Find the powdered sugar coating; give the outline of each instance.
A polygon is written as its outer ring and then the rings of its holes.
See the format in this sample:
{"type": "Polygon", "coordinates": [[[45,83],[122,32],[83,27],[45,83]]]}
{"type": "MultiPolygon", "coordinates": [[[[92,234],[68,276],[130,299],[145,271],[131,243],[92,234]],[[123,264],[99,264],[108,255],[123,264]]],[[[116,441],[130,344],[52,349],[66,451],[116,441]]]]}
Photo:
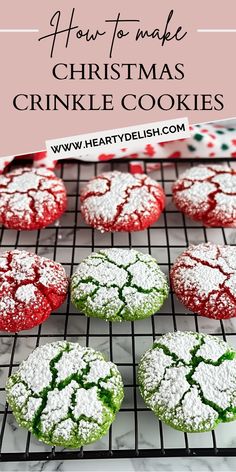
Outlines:
{"type": "Polygon", "coordinates": [[[198,356],[202,357],[206,360],[214,361],[215,362],[225,354],[225,343],[221,342],[222,341],[217,338],[209,335],[205,335],[204,338],[204,343],[199,347],[197,352],[198,356]]]}
{"type": "Polygon", "coordinates": [[[155,222],[159,217],[164,207],[165,201],[164,191],[158,183],[144,174],[138,174],[134,175],[117,171],[102,174],[88,182],[81,194],[81,211],[86,223],[102,231],[136,231],[145,229],[155,222]]]}
{"type": "Polygon", "coordinates": [[[225,360],[221,365],[211,365],[202,363],[197,367],[193,376],[193,380],[199,383],[201,387],[204,396],[210,401],[215,403],[219,408],[226,409],[229,405],[234,409],[236,406],[236,361],[229,360],[225,360]]]}
{"type": "Polygon", "coordinates": [[[156,260],[149,255],[146,255],[132,249],[130,250],[112,248],[99,251],[98,253],[93,253],[80,263],[75,273],[73,274],[71,284],[71,295],[73,304],[80,310],[89,316],[94,316],[103,318],[114,321],[130,320],[148,317],[160,308],[168,294],[168,286],[166,278],[160,269],[156,260]]]}
{"type": "Polygon", "coordinates": [[[36,287],[32,284],[28,284],[26,285],[21,286],[16,290],[15,295],[17,301],[26,303],[28,302],[32,303],[33,301],[37,300],[36,289],[36,287]]]}
{"type": "Polygon", "coordinates": [[[199,432],[212,430],[218,423],[236,419],[236,352],[225,342],[213,336],[189,332],[176,332],[167,334],[155,341],[153,347],[144,354],[140,362],[138,370],[138,377],[141,393],[146,403],[155,413],[159,418],[174,428],[189,432],[199,432]],[[185,341],[189,355],[185,359],[185,341]]]}
{"type": "Polygon", "coordinates": [[[20,250],[14,250],[1,254],[0,275],[0,330],[15,332],[26,329],[29,329],[45,321],[52,311],[60,306],[66,298],[69,283],[64,268],[59,264],[46,258],[20,250]]]}
{"type": "Polygon", "coordinates": [[[57,177],[52,171],[43,168],[20,168],[8,173],[4,175],[0,175],[0,222],[9,228],[29,230],[42,228],[50,224],[62,215],[65,210],[67,200],[65,187],[62,180],[57,177]]]}
{"type": "Polygon", "coordinates": [[[41,346],[34,350],[26,360],[20,365],[19,370],[8,379],[6,388],[8,401],[19,424],[25,427],[39,439],[49,444],[70,447],[77,447],[94,441],[106,433],[120,407],[123,397],[123,385],[121,376],[115,364],[105,361],[102,354],[90,348],[83,347],[78,344],[65,341],[60,341],[41,346]]]}
{"type": "MultiPolygon", "coordinates": [[[[173,354],[179,358],[184,362],[188,363],[191,359],[191,353],[194,348],[198,343],[198,339],[193,336],[192,337],[192,333],[185,332],[183,336],[182,332],[176,332],[174,337],[171,332],[166,334],[164,340],[164,346],[173,354]]],[[[163,338],[161,338],[159,342],[160,343],[161,343],[163,338]]]]}
{"type": "Polygon", "coordinates": [[[235,287],[236,279],[236,248],[232,246],[223,246],[210,243],[203,243],[196,246],[191,246],[178,257],[173,266],[170,273],[171,284],[176,295],[185,306],[192,311],[206,317],[218,319],[226,319],[236,316],[236,291],[235,287]]]}
{"type": "Polygon", "coordinates": [[[188,216],[193,219],[202,221],[204,225],[216,227],[236,227],[236,170],[224,165],[199,165],[199,166],[191,168],[184,172],[177,181],[173,184],[173,199],[179,210],[184,212],[188,216]]]}

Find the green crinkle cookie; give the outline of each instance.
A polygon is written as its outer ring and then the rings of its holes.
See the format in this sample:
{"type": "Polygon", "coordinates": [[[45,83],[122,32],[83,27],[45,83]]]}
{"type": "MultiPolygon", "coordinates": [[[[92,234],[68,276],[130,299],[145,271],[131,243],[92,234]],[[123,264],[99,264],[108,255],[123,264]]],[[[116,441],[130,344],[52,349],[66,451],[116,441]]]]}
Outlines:
{"type": "Polygon", "coordinates": [[[123,400],[123,385],[121,376],[115,364],[105,361],[102,354],[90,348],[83,347],[78,344],[65,341],[59,341],[41,346],[34,350],[26,360],[21,363],[19,370],[9,378],[6,387],[7,399],[20,426],[24,427],[34,434],[39,440],[50,445],[77,448],[95,441],[106,434],[123,400]]]}
{"type": "Polygon", "coordinates": [[[71,296],[72,302],[78,310],[84,313],[88,316],[102,318],[109,321],[121,321],[126,320],[131,321],[145,318],[151,315],[160,309],[168,295],[169,289],[166,277],[160,269],[155,259],[149,255],[133,250],[127,250],[111,248],[110,249],[102,250],[97,253],[93,253],[80,263],[75,273],[73,274],[71,284],[71,296]]]}
{"type": "Polygon", "coordinates": [[[190,332],[177,332],[166,334],[153,343],[153,347],[144,354],[140,362],[138,370],[138,378],[141,394],[146,404],[157,416],[161,420],[176,429],[186,432],[205,432],[214,429],[218,423],[231,421],[236,419],[236,352],[225,342],[213,336],[190,332]]]}

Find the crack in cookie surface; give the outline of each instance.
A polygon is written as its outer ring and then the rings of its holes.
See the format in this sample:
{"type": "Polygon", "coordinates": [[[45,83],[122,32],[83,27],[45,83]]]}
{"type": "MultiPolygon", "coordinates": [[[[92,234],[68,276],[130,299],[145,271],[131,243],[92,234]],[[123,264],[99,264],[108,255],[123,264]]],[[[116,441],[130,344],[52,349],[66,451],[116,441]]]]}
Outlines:
{"type": "Polygon", "coordinates": [[[171,284],[176,295],[185,306],[192,311],[206,317],[218,319],[226,319],[236,316],[236,248],[232,246],[223,246],[210,243],[204,243],[196,246],[191,246],[177,258],[171,270],[170,274],[171,284]]]}
{"type": "Polygon", "coordinates": [[[79,265],[72,277],[71,286],[71,295],[72,303],[81,311],[89,316],[104,318],[111,321],[133,320],[144,318],[158,311],[164,302],[168,295],[168,286],[166,277],[162,272],[159,267],[156,260],[149,255],[146,255],[134,250],[127,250],[112,248],[93,253],[83,261],[79,265]]]}
{"type": "Polygon", "coordinates": [[[64,269],[60,264],[35,254],[28,253],[27,251],[15,250],[0,254],[0,330],[15,332],[25,329],[29,329],[45,321],[52,311],[59,307],[64,301],[67,294],[69,282],[64,269]]]}
{"type": "Polygon", "coordinates": [[[86,223],[102,231],[136,231],[144,229],[154,223],[159,217],[164,207],[165,201],[164,191],[158,183],[144,174],[136,175],[116,171],[105,173],[89,181],[81,193],[81,211],[86,223]]]}
{"type": "Polygon", "coordinates": [[[0,220],[7,228],[24,229],[35,229],[42,228],[50,224],[62,215],[66,208],[67,199],[66,194],[66,190],[62,180],[57,177],[53,172],[43,168],[21,168],[0,176],[0,220]]]}
{"type": "Polygon", "coordinates": [[[220,226],[229,227],[236,227],[236,170],[224,165],[200,165],[189,169],[183,173],[173,186],[173,199],[178,209],[184,212],[188,216],[193,219],[202,221],[204,225],[216,227],[220,226]]]}
{"type": "Polygon", "coordinates": [[[105,434],[113,421],[123,399],[123,385],[121,376],[115,364],[105,361],[103,355],[93,349],[83,347],[78,344],[65,341],[60,341],[38,347],[20,366],[19,370],[8,379],[6,388],[8,401],[19,424],[29,430],[40,440],[48,444],[69,447],[80,447],[96,440],[105,434]]]}
{"type": "Polygon", "coordinates": [[[175,428],[187,432],[202,432],[214,429],[218,423],[236,420],[236,352],[225,342],[213,336],[189,332],[176,332],[166,334],[153,343],[153,347],[144,354],[140,362],[138,370],[138,378],[141,394],[148,407],[154,411],[158,418],[175,428]]]}

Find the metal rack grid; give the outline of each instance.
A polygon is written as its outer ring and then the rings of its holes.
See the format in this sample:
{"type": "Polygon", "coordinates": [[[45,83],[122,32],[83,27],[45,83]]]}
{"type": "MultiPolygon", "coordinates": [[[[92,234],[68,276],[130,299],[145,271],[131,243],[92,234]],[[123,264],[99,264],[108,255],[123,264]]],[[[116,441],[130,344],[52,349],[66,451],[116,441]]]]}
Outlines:
{"type": "MultiPolygon", "coordinates": [[[[69,300],[42,325],[32,330],[15,334],[1,333],[0,341],[0,461],[10,461],[68,459],[191,456],[236,456],[236,440],[232,423],[218,426],[217,430],[209,433],[191,435],[173,430],[156,419],[152,412],[148,411],[140,397],[136,380],[136,369],[140,356],[152,343],[153,339],[168,331],[189,329],[216,335],[236,345],[236,322],[232,320],[220,321],[204,319],[186,311],[171,292],[168,301],[159,312],[146,320],[134,322],[114,323],[88,318],[74,310],[69,300]],[[125,399],[118,415],[107,436],[95,444],[76,450],[49,447],[39,442],[28,432],[18,427],[5,401],[4,388],[7,377],[15,370],[19,364],[37,345],[61,339],[66,339],[99,349],[117,364],[123,376],[125,387],[125,399]]],[[[177,211],[171,202],[171,186],[173,182],[184,169],[197,163],[188,159],[175,160],[172,166],[165,166],[164,160],[152,159],[151,163],[159,163],[159,169],[153,175],[164,187],[167,197],[167,206],[158,222],[145,231],[137,233],[101,234],[85,225],[80,214],[78,200],[81,186],[94,175],[113,169],[125,171],[129,170],[129,160],[123,160],[92,164],[64,162],[60,165],[58,174],[63,178],[68,191],[68,209],[58,224],[40,231],[20,232],[1,228],[0,233],[1,251],[15,248],[26,249],[51,258],[63,264],[69,276],[73,273],[78,262],[92,251],[107,247],[132,247],[154,255],[167,275],[175,258],[191,243],[199,243],[207,240],[225,244],[236,244],[235,230],[216,228],[204,228],[198,223],[193,222],[177,211]]],[[[142,162],[146,170],[149,160],[142,162]]],[[[227,162],[232,165],[228,158],[227,162]]]]}

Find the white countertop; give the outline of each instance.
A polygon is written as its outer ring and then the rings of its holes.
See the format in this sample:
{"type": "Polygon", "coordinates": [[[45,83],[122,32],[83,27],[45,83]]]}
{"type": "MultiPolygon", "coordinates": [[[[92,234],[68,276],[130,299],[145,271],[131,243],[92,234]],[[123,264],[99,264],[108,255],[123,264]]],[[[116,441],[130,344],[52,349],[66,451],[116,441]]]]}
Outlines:
{"type": "Polygon", "coordinates": [[[94,472],[98,471],[107,472],[153,472],[206,472],[232,472],[236,471],[236,458],[213,458],[200,457],[196,458],[183,458],[143,459],[137,459],[99,460],[88,460],[80,462],[68,460],[69,461],[37,462],[19,462],[5,463],[0,465],[1,472],[9,471],[10,472],[69,472],[94,472]]]}

